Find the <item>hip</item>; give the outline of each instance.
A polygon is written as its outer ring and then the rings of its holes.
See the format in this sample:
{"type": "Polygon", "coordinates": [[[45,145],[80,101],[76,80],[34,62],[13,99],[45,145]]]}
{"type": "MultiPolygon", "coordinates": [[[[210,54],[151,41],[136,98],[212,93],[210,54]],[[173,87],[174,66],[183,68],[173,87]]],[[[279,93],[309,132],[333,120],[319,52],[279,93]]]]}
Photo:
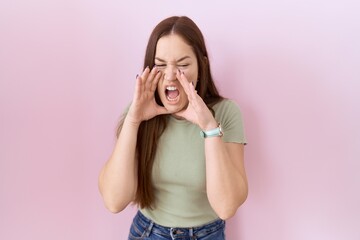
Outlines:
{"type": "Polygon", "coordinates": [[[146,218],[139,210],[134,218],[131,226],[129,235],[128,240],[174,240],[178,239],[185,240],[225,240],[225,221],[220,219],[214,221],[201,226],[186,228],[166,227],[155,223],[150,219],[146,218]]]}

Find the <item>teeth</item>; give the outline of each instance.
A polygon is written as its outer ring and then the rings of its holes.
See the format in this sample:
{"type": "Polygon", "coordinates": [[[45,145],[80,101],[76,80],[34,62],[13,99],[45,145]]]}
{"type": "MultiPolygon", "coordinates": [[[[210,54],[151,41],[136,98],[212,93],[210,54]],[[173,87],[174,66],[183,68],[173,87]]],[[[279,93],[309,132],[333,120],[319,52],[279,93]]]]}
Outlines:
{"type": "Polygon", "coordinates": [[[179,98],[177,97],[174,99],[172,99],[168,97],[167,96],[167,100],[170,101],[175,101],[179,98]]]}
{"type": "Polygon", "coordinates": [[[165,88],[168,89],[166,90],[173,91],[178,89],[174,86],[169,86],[165,88]]]}

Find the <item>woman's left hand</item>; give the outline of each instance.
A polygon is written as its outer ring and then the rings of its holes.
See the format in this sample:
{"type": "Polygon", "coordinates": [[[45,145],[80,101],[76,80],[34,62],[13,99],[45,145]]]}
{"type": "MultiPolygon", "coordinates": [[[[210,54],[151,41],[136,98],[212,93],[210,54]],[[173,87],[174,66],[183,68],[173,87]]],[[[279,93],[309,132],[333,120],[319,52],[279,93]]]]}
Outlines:
{"type": "Polygon", "coordinates": [[[181,84],[184,90],[187,95],[189,102],[188,106],[183,110],[174,115],[184,118],[189,121],[193,123],[198,125],[202,130],[209,130],[217,127],[217,123],[211,112],[204,102],[202,98],[198,95],[193,84],[193,82],[189,82],[183,72],[177,71],[177,78],[181,84]]]}

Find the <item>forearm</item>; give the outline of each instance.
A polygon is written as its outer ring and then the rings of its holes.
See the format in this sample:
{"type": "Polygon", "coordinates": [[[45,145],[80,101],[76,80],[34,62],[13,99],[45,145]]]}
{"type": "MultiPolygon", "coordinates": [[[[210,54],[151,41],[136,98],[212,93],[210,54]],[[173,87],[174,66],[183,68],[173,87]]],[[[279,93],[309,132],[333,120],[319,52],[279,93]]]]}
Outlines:
{"type": "Polygon", "coordinates": [[[243,151],[238,151],[239,147],[234,144],[230,153],[229,154],[229,149],[220,137],[205,138],[206,173],[207,193],[210,204],[214,210],[219,216],[220,218],[225,219],[232,217],[238,208],[245,200],[247,196],[247,191],[248,191],[246,178],[242,163],[243,159],[243,151]],[[235,152],[232,150],[236,149],[235,152]]]}
{"type": "Polygon", "coordinates": [[[139,124],[131,123],[126,117],[121,131],[112,154],[100,173],[99,182],[99,188],[103,198],[105,205],[110,211],[115,212],[121,211],[134,199],[137,189],[137,164],[135,155],[137,139],[137,135],[139,124]]]}

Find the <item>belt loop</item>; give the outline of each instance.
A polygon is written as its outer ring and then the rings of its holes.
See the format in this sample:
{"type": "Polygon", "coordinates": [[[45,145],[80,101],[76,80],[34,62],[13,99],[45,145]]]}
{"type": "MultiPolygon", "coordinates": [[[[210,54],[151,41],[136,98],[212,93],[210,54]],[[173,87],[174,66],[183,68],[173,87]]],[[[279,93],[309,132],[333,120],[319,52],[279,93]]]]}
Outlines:
{"type": "Polygon", "coordinates": [[[151,233],[154,223],[155,222],[151,221],[149,226],[148,227],[146,231],[146,235],[145,233],[146,237],[150,237],[149,236],[151,233]]]}
{"type": "Polygon", "coordinates": [[[174,228],[170,228],[170,235],[172,240],[176,239],[175,238],[174,233],[175,235],[176,231],[174,228]]]}
{"type": "Polygon", "coordinates": [[[193,229],[194,228],[190,228],[189,231],[189,235],[191,238],[189,239],[196,239],[196,236],[194,236],[193,229]]]}

